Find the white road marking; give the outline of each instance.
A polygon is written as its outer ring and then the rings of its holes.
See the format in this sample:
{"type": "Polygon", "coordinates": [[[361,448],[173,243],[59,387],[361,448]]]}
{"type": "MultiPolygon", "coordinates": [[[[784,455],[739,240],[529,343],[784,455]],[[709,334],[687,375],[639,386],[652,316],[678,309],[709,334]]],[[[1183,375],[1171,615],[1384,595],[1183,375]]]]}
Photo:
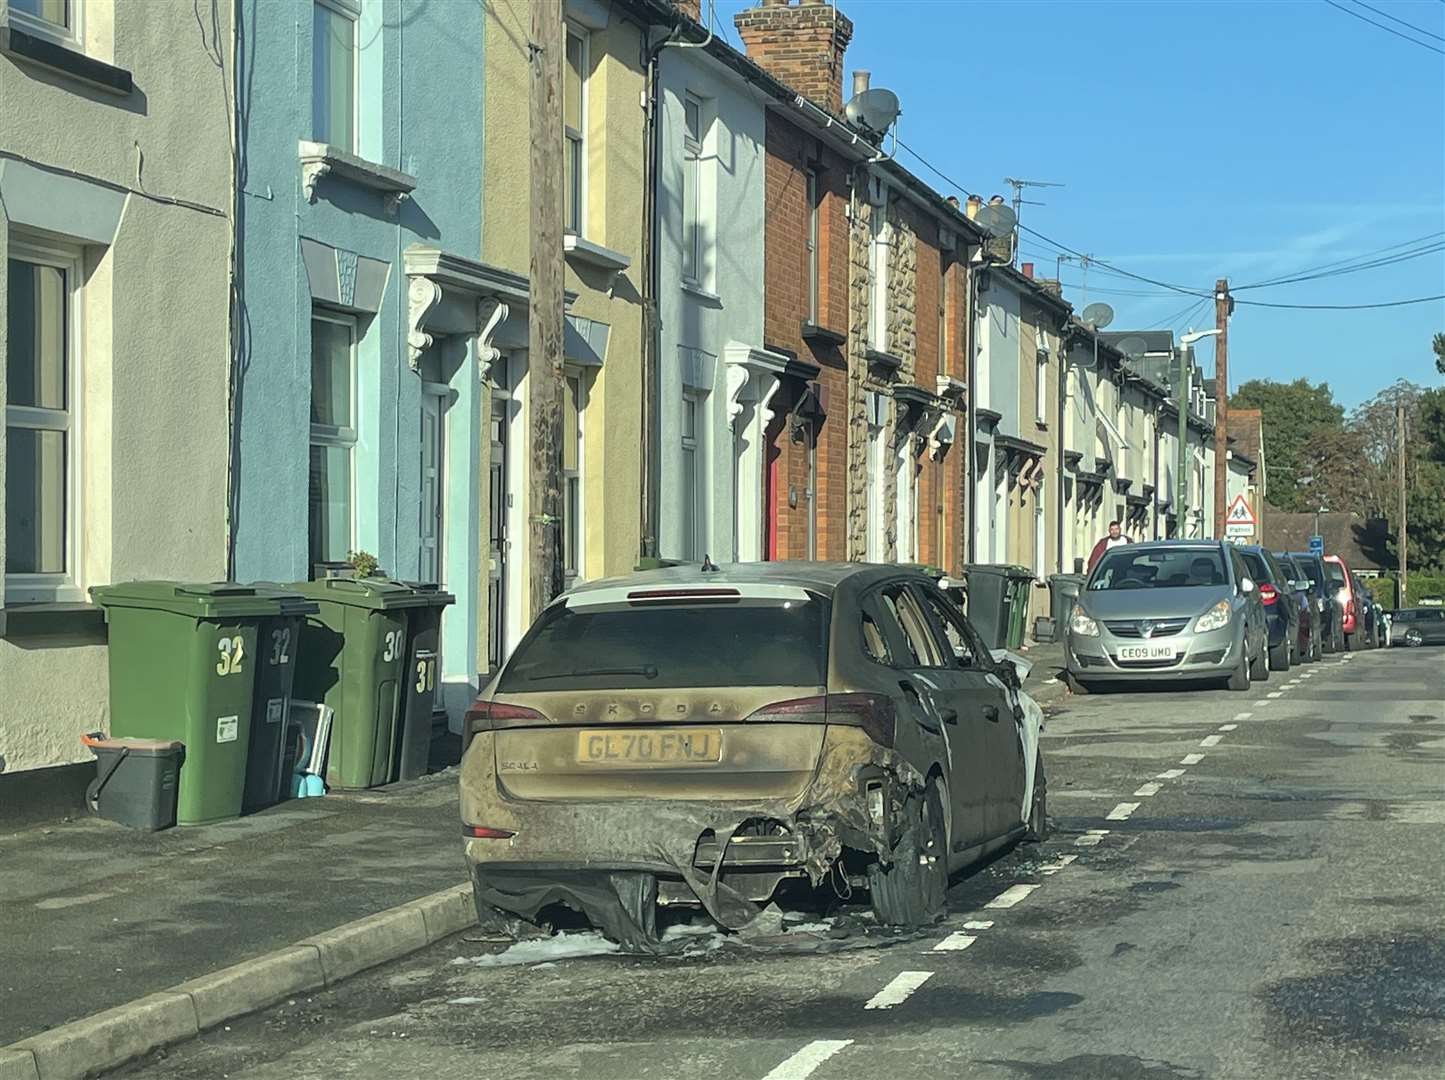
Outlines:
{"type": "Polygon", "coordinates": [[[968,948],[977,940],[976,936],[968,934],[962,931],[956,931],[940,941],[931,950],[935,952],[960,951],[968,948]]]}
{"type": "Polygon", "coordinates": [[[1205,755],[1194,753],[1190,753],[1180,760],[1180,764],[1186,766],[1191,766],[1197,764],[1202,761],[1205,755]]]}
{"type": "Polygon", "coordinates": [[[989,909],[1003,909],[1010,908],[1024,899],[1040,886],[1035,883],[1013,885],[983,906],[989,909]]]}
{"type": "Polygon", "coordinates": [[[1039,872],[1044,875],[1051,875],[1061,870],[1073,862],[1077,860],[1077,855],[1073,854],[1060,855],[1054,863],[1044,865],[1039,867],[1039,872]]]}
{"type": "Polygon", "coordinates": [[[1207,736],[1200,741],[1200,745],[1204,747],[1212,747],[1219,744],[1222,740],[1223,736],[1218,734],[1207,736]]]}
{"type": "Polygon", "coordinates": [[[899,974],[886,986],[865,1003],[864,1008],[868,1010],[889,1009],[905,1001],[932,976],[933,972],[906,971],[899,974]]]}
{"type": "Polygon", "coordinates": [[[1051,677],[1043,681],[1046,685],[1051,684],[1055,684],[1060,681],[1055,677],[1051,677]]]}
{"type": "Polygon", "coordinates": [[[1277,699],[1283,696],[1284,691],[1275,691],[1269,693],[1266,695],[1268,699],[1277,699]]]}
{"type": "Polygon", "coordinates": [[[1150,797],[1158,793],[1162,786],[1160,783],[1152,781],[1144,784],[1134,792],[1134,796],[1139,797],[1150,797]]]}
{"type": "Polygon", "coordinates": [[[1249,719],[1253,716],[1253,712],[1242,712],[1237,714],[1234,718],[1235,721],[1244,721],[1249,719]]]}
{"type": "Polygon", "coordinates": [[[1161,780],[1172,780],[1184,775],[1185,769],[1174,768],[1156,775],[1156,779],[1161,780]]]}
{"type": "Polygon", "coordinates": [[[1237,729],[1237,724],[1231,723],[1222,725],[1217,729],[1221,732],[1229,732],[1237,729]]]}
{"type": "Polygon", "coordinates": [[[851,1044],[854,1040],[815,1040],[781,1063],[766,1075],[762,1080],[805,1080],[824,1062],[851,1044]]]}
{"type": "Polygon", "coordinates": [[[1127,820],[1132,813],[1139,808],[1140,804],[1136,802],[1132,803],[1119,803],[1106,817],[1106,820],[1117,821],[1122,821],[1127,820]]]}
{"type": "Polygon", "coordinates": [[[963,925],[964,929],[976,931],[991,929],[994,925],[994,920],[968,920],[963,925]]]}
{"type": "Polygon", "coordinates": [[[1109,830],[1099,829],[1090,829],[1084,834],[1076,838],[1075,842],[1075,846],[1097,846],[1104,838],[1108,834],[1109,830]]]}
{"type": "Polygon", "coordinates": [[[1264,707],[1273,703],[1271,701],[1262,699],[1253,703],[1256,708],[1264,707]]]}

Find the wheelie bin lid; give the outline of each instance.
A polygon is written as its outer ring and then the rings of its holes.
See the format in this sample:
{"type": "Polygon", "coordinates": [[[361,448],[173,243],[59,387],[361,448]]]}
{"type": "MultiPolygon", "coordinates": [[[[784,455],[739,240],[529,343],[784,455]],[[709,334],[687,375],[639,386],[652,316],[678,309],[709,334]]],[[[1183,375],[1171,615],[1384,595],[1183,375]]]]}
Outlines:
{"type": "Polygon", "coordinates": [[[441,608],[455,603],[455,595],[445,591],[436,583],[418,582],[405,582],[403,583],[416,590],[422,595],[425,605],[441,608]]]}
{"type": "Polygon", "coordinates": [[[319,606],[315,601],[301,594],[292,587],[272,582],[257,582],[247,587],[253,588],[258,596],[263,596],[276,602],[279,608],[279,614],[283,616],[302,616],[319,612],[319,606]]]}
{"type": "Polygon", "coordinates": [[[398,580],[382,577],[335,576],[297,584],[291,588],[312,600],[372,610],[387,610],[427,606],[435,602],[431,598],[437,594],[398,580]]]}
{"type": "Polygon", "coordinates": [[[106,609],[118,607],[161,611],[203,619],[263,617],[277,614],[281,607],[276,596],[281,590],[230,582],[203,583],[154,580],[91,587],[90,593],[95,603],[106,609]]]}
{"type": "Polygon", "coordinates": [[[1032,579],[1033,573],[1027,568],[1019,565],[1003,564],[969,564],[964,568],[968,574],[985,573],[1003,576],[1016,577],[1026,576],[1032,579]]]}

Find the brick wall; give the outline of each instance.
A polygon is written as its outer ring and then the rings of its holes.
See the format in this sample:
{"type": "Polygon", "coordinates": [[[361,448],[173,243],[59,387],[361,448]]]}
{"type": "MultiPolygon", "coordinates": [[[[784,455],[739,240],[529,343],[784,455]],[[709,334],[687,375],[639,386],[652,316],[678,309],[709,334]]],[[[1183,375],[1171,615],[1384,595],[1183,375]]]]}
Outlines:
{"type": "Polygon", "coordinates": [[[853,33],[853,23],[828,0],[760,0],[757,4],[738,13],[734,20],[748,56],[775,77],[829,111],[839,113],[842,107],[843,57],[853,33]]]}

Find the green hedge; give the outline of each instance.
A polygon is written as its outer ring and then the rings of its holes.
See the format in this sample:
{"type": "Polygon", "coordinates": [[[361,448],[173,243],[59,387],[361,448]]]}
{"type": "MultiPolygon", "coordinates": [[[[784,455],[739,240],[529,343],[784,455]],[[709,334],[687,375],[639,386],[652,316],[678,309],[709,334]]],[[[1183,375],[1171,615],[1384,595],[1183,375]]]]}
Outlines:
{"type": "Polygon", "coordinates": [[[1420,606],[1421,599],[1430,598],[1445,598],[1445,574],[1421,573],[1411,572],[1408,579],[1408,595],[1404,604],[1398,602],[1398,581],[1395,575],[1384,575],[1369,582],[1372,591],[1378,600],[1388,609],[1420,606]]]}

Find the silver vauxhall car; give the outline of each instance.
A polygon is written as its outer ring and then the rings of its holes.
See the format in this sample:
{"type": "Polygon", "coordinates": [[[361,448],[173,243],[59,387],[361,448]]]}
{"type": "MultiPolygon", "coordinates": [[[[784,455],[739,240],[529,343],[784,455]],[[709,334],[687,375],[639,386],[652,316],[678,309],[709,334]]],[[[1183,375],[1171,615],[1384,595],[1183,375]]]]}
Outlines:
{"type": "Polygon", "coordinates": [[[1110,549],[1093,569],[1068,620],[1066,643],[1067,678],[1073,691],[1083,694],[1102,683],[1220,678],[1232,690],[1247,690],[1251,682],[1268,679],[1266,614],[1256,586],[1233,545],[1214,540],[1171,540],[1125,545],[1110,549]]]}

